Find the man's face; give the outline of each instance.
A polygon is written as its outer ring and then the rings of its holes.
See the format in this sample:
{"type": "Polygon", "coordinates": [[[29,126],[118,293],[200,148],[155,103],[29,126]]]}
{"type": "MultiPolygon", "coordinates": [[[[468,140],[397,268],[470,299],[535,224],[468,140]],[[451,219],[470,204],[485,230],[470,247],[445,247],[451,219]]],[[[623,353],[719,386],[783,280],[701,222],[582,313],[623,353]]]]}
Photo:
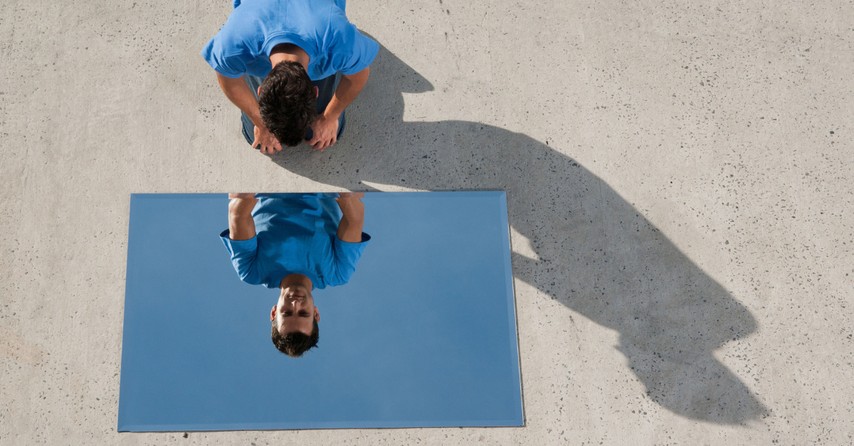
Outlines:
{"type": "Polygon", "coordinates": [[[313,328],[313,323],[315,320],[319,322],[320,316],[318,311],[314,304],[312,295],[310,290],[301,285],[292,285],[282,289],[278,302],[272,309],[271,314],[271,321],[275,321],[279,332],[283,335],[298,331],[310,337],[313,328]]]}

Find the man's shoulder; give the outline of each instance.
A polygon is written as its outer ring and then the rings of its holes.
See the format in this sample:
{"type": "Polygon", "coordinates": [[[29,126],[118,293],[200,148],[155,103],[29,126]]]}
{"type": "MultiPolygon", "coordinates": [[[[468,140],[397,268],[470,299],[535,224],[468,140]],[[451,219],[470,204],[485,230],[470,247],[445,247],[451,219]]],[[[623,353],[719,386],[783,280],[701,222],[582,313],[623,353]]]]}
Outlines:
{"type": "Polygon", "coordinates": [[[337,28],[349,23],[343,9],[339,7],[338,1],[330,0],[242,0],[239,6],[235,8],[215,38],[224,41],[239,40],[246,42],[262,41],[273,36],[283,34],[292,34],[306,36],[316,34],[324,29],[337,28]]]}
{"type": "Polygon", "coordinates": [[[294,22],[300,22],[307,17],[327,18],[331,16],[341,16],[346,17],[343,1],[339,0],[243,0],[232,11],[231,16],[261,17],[265,19],[275,18],[281,20],[293,19],[294,22]]]}
{"type": "Polygon", "coordinates": [[[258,26],[261,15],[258,10],[256,5],[244,2],[240,7],[234,9],[229,16],[227,20],[216,34],[211,40],[211,44],[222,51],[233,51],[235,46],[241,46],[252,40],[261,37],[264,30],[258,26]]]}

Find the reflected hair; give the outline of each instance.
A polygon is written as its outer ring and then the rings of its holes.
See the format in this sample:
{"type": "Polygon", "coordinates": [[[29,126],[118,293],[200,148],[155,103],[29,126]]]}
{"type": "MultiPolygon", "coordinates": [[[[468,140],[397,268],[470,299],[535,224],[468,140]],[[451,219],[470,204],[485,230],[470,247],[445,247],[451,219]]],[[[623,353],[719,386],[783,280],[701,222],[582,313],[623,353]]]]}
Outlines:
{"type": "Polygon", "coordinates": [[[287,333],[284,336],[278,331],[275,320],[272,322],[271,339],[276,348],[281,352],[291,357],[300,357],[306,351],[317,346],[319,337],[319,327],[317,321],[313,321],[313,328],[310,336],[300,332],[287,333]]]}
{"type": "Polygon", "coordinates": [[[277,64],[262,82],[258,99],[261,117],[270,132],[278,139],[281,144],[288,146],[296,146],[303,140],[309,127],[317,116],[316,105],[316,98],[314,86],[302,65],[296,62],[284,61],[277,64]]]}

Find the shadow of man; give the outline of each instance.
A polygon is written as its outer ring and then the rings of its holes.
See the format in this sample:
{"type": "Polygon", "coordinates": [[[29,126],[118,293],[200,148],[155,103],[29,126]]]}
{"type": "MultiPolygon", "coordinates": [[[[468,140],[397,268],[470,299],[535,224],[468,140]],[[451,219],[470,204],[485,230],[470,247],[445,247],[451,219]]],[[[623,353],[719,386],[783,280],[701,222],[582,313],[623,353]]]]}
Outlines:
{"type": "Polygon", "coordinates": [[[627,358],[631,369],[646,387],[648,396],[663,407],[689,418],[725,424],[741,424],[766,414],[766,409],[731,371],[713,357],[713,351],[727,342],[742,338],[756,330],[756,323],[749,311],[677,249],[666,237],[608,185],[572,159],[523,134],[475,122],[457,121],[425,122],[403,122],[403,92],[416,93],[433,90],[430,83],[383,47],[372,67],[372,77],[361,96],[361,106],[349,114],[348,130],[338,144],[322,154],[300,147],[271,158],[284,169],[319,182],[354,190],[370,189],[362,181],[430,190],[499,189],[507,191],[510,225],[530,241],[537,259],[513,253],[514,276],[599,324],[619,332],[619,349],[627,358]]]}

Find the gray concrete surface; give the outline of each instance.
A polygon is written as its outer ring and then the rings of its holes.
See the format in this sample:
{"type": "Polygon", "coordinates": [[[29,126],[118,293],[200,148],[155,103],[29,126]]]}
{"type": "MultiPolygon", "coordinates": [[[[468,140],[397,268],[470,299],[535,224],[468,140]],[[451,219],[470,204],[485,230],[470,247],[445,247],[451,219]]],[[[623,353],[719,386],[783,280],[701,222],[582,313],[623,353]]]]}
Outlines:
{"type": "Polygon", "coordinates": [[[851,2],[832,0],[818,3],[754,1],[672,2],[561,1],[535,2],[434,0],[427,2],[349,1],[349,17],[384,45],[368,87],[349,111],[346,139],[321,155],[302,148],[271,158],[252,152],[240,138],[238,112],[225,100],[198,51],[226,18],[231,2],[11,1],[0,4],[0,88],[2,275],[0,282],[0,444],[371,444],[635,444],[852,444],[854,435],[854,334],[852,327],[854,114],[854,13],[851,2]],[[526,420],[526,428],[373,430],[116,434],[129,194],[133,192],[324,191],[345,189],[393,190],[503,188],[510,201],[526,420]]]}

